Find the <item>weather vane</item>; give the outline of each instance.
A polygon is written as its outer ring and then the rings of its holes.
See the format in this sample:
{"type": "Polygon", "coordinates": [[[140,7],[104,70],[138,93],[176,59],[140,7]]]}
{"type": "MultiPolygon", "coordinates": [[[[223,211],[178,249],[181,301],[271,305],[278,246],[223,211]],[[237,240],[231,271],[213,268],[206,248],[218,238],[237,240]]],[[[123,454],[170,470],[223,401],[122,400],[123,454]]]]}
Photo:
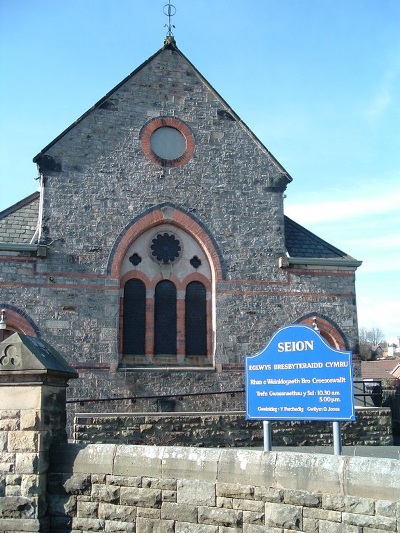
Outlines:
{"type": "Polygon", "coordinates": [[[168,28],[167,37],[172,37],[173,35],[172,28],[176,28],[175,27],[171,22],[171,18],[175,15],[176,11],[176,10],[175,6],[171,4],[171,0],[167,1],[169,3],[164,6],[163,10],[164,14],[168,17],[168,23],[163,26],[168,28]]]}

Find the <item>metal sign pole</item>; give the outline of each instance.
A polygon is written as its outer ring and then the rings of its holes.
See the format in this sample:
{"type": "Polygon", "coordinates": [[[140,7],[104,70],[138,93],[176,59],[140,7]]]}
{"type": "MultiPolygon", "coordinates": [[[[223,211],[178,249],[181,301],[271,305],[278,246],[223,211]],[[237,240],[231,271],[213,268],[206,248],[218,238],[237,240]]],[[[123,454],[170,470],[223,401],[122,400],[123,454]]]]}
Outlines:
{"type": "Polygon", "coordinates": [[[270,421],[263,421],[263,425],[264,445],[264,451],[271,451],[272,447],[271,430],[271,425],[270,421]]]}
{"type": "Polygon", "coordinates": [[[340,422],[336,421],[332,422],[333,427],[333,431],[334,449],[334,455],[342,455],[342,450],[341,433],[340,422]]]}

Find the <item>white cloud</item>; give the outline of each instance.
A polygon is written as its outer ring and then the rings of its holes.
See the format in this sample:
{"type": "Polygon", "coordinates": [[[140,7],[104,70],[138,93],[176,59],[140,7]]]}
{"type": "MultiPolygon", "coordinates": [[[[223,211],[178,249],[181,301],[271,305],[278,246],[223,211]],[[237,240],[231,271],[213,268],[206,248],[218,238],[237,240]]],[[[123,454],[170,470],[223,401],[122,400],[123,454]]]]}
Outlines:
{"type": "Polygon", "coordinates": [[[381,329],[385,334],[386,338],[391,339],[400,336],[399,305],[399,300],[395,298],[391,300],[381,301],[377,301],[373,298],[366,296],[357,299],[358,315],[358,322],[359,328],[364,327],[368,329],[375,328],[381,329]]]}
{"type": "Polygon", "coordinates": [[[392,94],[394,90],[394,83],[400,71],[400,58],[395,65],[385,73],[379,86],[374,96],[365,110],[365,114],[368,120],[372,122],[381,117],[389,108],[392,102],[392,94]]]}
{"type": "Polygon", "coordinates": [[[289,200],[285,205],[285,213],[290,217],[299,222],[304,224],[311,223],[313,224],[318,223],[340,221],[359,218],[367,216],[372,217],[378,215],[393,213],[398,213],[400,210],[400,185],[396,184],[397,185],[391,188],[386,185],[385,192],[377,193],[376,189],[361,194],[354,189],[343,191],[324,191],[323,195],[315,194],[313,196],[312,201],[290,204],[289,200]],[[322,197],[326,198],[330,194],[341,198],[329,200],[321,200],[322,197]]]}

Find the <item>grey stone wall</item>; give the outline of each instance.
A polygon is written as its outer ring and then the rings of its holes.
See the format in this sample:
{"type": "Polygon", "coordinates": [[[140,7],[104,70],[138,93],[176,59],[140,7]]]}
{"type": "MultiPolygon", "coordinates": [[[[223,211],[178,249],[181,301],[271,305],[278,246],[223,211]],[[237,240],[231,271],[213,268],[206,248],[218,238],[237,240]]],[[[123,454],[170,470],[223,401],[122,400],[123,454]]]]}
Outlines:
{"type": "MultiPolygon", "coordinates": [[[[246,421],[244,412],[238,413],[227,413],[121,414],[79,414],[74,418],[73,437],[76,442],[93,443],[114,443],[208,447],[263,447],[263,429],[262,422],[246,421]]],[[[365,446],[393,445],[390,409],[358,409],[356,422],[341,423],[342,439],[343,445],[365,446]]],[[[333,434],[332,423],[324,422],[286,422],[274,421],[272,425],[272,446],[333,446],[333,434]]]]}
{"type": "Polygon", "coordinates": [[[63,533],[69,531],[90,531],[186,533],[251,533],[293,531],[331,533],[370,533],[397,532],[400,524],[400,463],[396,460],[289,453],[265,453],[256,451],[102,445],[62,445],[52,448],[52,473],[49,478],[49,512],[53,530],[63,533]]]}

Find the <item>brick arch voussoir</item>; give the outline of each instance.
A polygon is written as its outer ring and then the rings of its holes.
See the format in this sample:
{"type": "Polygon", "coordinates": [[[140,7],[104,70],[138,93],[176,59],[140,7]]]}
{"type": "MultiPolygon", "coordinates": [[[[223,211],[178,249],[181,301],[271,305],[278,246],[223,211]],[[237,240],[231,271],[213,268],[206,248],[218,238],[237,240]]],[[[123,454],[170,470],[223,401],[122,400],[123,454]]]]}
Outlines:
{"type": "Polygon", "coordinates": [[[6,315],[6,322],[8,327],[16,331],[28,336],[36,337],[40,337],[39,330],[37,326],[29,316],[25,313],[10,306],[0,304],[0,309],[5,309],[6,315]]]}
{"type": "Polygon", "coordinates": [[[210,281],[207,277],[203,275],[196,272],[189,275],[183,280],[183,288],[186,289],[188,285],[192,282],[196,281],[200,282],[204,285],[207,292],[210,292],[212,289],[210,281]]]}
{"type": "Polygon", "coordinates": [[[333,347],[340,350],[348,350],[348,344],[344,335],[336,325],[326,318],[316,313],[314,314],[310,314],[299,319],[296,323],[308,325],[312,327],[314,318],[316,318],[318,328],[322,337],[333,347]]]}
{"type": "Polygon", "coordinates": [[[140,271],[138,271],[132,270],[134,271],[130,271],[120,278],[120,288],[123,288],[127,282],[128,281],[132,279],[138,279],[142,281],[145,285],[147,288],[150,284],[149,278],[146,275],[146,274],[140,271]]]}
{"type": "Polygon", "coordinates": [[[158,208],[144,215],[136,220],[129,226],[122,233],[110,259],[111,263],[109,270],[113,278],[118,279],[120,275],[122,264],[128,249],[132,243],[146,231],[161,224],[170,224],[178,227],[193,237],[199,244],[207,255],[211,268],[214,270],[215,280],[219,281],[223,279],[222,267],[218,252],[211,238],[203,228],[195,220],[185,213],[176,208],[172,208],[172,215],[166,216],[162,209],[158,208]]]}

